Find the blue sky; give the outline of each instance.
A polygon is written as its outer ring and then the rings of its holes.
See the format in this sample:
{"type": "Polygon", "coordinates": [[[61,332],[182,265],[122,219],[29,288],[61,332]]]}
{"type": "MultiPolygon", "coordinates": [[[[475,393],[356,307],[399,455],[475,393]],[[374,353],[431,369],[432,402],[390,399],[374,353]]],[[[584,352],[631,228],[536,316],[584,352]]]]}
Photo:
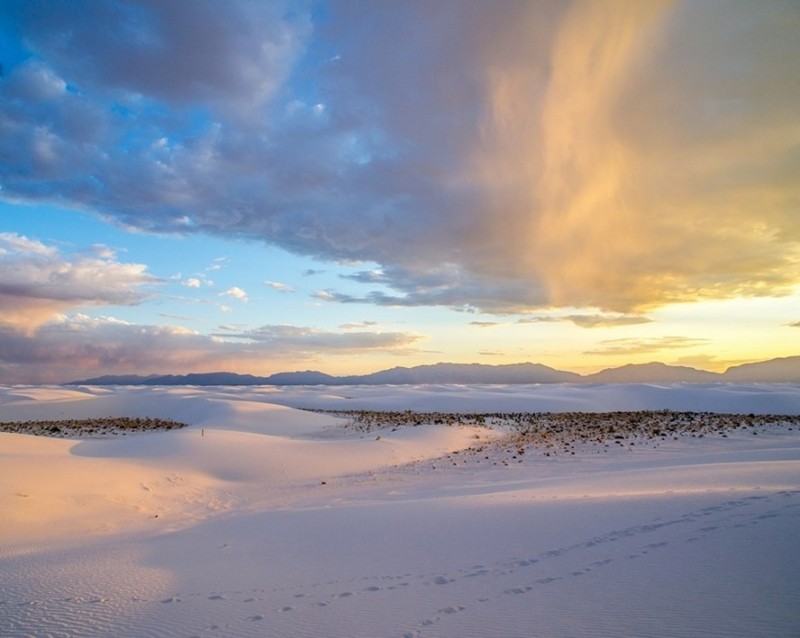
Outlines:
{"type": "Polygon", "coordinates": [[[257,374],[311,368],[342,374],[443,361],[501,363],[533,361],[580,372],[652,360],[715,369],[800,351],[800,85],[800,9],[787,2],[361,2],[139,1],[8,2],[0,8],[0,383],[53,382],[108,373],[175,373],[224,369],[257,374]]]}

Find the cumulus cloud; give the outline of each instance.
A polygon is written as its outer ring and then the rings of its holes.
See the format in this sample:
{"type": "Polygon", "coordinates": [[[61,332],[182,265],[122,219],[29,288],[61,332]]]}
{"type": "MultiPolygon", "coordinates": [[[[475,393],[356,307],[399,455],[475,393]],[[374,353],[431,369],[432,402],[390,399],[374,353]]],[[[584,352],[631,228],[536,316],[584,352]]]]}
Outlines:
{"type": "Polygon", "coordinates": [[[227,296],[244,302],[248,302],[248,295],[244,290],[236,286],[234,286],[229,288],[220,294],[222,296],[227,296]]]}
{"type": "Polygon", "coordinates": [[[800,11],[794,3],[766,2],[476,2],[331,3],[318,23],[306,3],[227,3],[223,13],[216,3],[100,3],[81,0],[75,3],[3,2],[1,18],[14,20],[30,58],[10,68],[0,87],[0,170],[3,197],[92,208],[119,224],[145,230],[255,238],[322,260],[351,260],[380,265],[352,277],[381,289],[358,297],[327,290],[329,300],[387,305],[440,305],[502,313],[551,308],[591,308],[631,315],[671,302],[786,293],[800,280],[800,185],[795,177],[800,115],[800,43],[794,30],[800,11]]]}
{"type": "Polygon", "coordinates": [[[3,308],[0,318],[0,324],[30,331],[69,310],[87,306],[122,305],[136,305],[148,296],[147,287],[160,281],[148,273],[145,264],[121,263],[115,260],[112,251],[93,249],[87,254],[64,255],[56,248],[14,233],[0,233],[0,304],[3,308]],[[108,255],[101,258],[95,254],[108,255]]]}

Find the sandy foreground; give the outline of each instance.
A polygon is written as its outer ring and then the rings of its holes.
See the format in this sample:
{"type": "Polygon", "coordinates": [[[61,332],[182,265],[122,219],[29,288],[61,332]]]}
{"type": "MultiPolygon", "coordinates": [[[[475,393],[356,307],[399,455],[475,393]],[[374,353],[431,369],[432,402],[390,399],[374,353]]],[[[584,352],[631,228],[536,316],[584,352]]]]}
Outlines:
{"type": "Polygon", "coordinates": [[[504,428],[436,424],[355,431],[344,417],[295,409],[448,411],[455,412],[674,410],[800,415],[800,387],[793,385],[692,385],[217,388],[0,387],[0,421],[55,420],[122,416],[173,419],[190,425],[180,430],[64,439],[0,432],[0,636],[107,637],[211,636],[363,637],[800,636],[800,427],[788,423],[755,424],[714,433],[581,441],[518,449],[504,443],[504,428]]]}

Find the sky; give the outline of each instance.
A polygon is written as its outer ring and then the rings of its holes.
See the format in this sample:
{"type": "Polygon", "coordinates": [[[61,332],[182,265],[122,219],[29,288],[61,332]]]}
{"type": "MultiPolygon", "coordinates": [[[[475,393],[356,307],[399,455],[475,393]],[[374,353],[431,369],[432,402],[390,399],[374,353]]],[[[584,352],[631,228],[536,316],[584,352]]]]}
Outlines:
{"type": "Polygon", "coordinates": [[[224,370],[256,374],[313,369],[333,374],[361,374],[391,367],[445,362],[502,364],[530,361],[582,373],[649,360],[721,371],[734,364],[800,354],[800,4],[789,0],[675,2],[418,0],[315,2],[225,0],[3,1],[0,13],[0,383],[53,383],[107,374],[167,374],[224,370]]]}

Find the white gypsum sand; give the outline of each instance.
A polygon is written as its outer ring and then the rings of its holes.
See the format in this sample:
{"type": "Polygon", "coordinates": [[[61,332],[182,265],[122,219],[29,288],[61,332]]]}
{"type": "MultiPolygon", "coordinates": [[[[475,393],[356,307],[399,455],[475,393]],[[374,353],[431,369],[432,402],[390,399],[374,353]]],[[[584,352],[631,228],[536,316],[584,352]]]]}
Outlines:
{"type": "Polygon", "coordinates": [[[440,424],[357,430],[343,427],[349,418],[294,409],[473,412],[663,410],[800,415],[800,389],[795,385],[689,385],[551,386],[108,388],[7,387],[0,389],[0,421],[66,420],[118,416],[163,418],[191,424],[178,430],[76,440],[0,432],[0,636],[332,636],[797,636],[800,632],[800,559],[795,547],[800,529],[800,430],[792,420],[710,432],[568,441],[549,448],[540,441],[519,454],[516,446],[501,442],[504,429],[440,424]]]}

